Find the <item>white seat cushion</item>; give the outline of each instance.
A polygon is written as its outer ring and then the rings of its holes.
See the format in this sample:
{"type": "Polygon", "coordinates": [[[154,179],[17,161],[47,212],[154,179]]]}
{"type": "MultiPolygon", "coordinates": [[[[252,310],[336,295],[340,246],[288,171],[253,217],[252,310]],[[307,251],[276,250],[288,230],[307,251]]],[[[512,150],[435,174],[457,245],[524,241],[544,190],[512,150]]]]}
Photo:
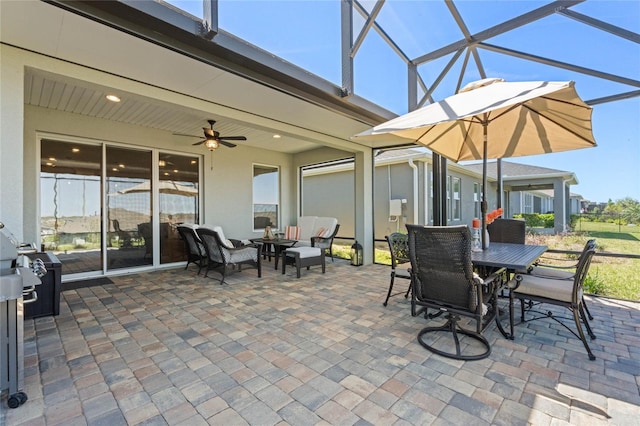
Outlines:
{"type": "MultiPolygon", "coordinates": [[[[573,280],[551,279],[528,275],[524,275],[519,287],[515,290],[515,294],[524,296],[529,295],[558,300],[565,302],[572,302],[573,293],[573,280]]],[[[579,300],[582,296],[581,291],[578,295],[579,300]]]]}
{"type": "Polygon", "coordinates": [[[314,236],[313,232],[315,228],[315,223],[318,217],[314,216],[301,216],[298,220],[297,226],[299,226],[300,230],[299,240],[306,240],[310,241],[311,237],[314,236]]]}
{"type": "Polygon", "coordinates": [[[228,248],[233,248],[234,246],[232,242],[226,238],[222,229],[221,226],[204,224],[199,226],[199,227],[209,229],[216,232],[219,236],[220,238],[228,248]]]}
{"type": "Polygon", "coordinates": [[[314,247],[298,247],[296,248],[290,248],[286,250],[286,255],[294,255],[299,252],[299,257],[302,258],[317,257],[321,256],[321,249],[314,247]]]}
{"type": "Polygon", "coordinates": [[[410,279],[410,274],[408,270],[412,267],[410,262],[407,262],[402,264],[397,264],[395,270],[395,275],[401,277],[409,277],[410,279]]]}

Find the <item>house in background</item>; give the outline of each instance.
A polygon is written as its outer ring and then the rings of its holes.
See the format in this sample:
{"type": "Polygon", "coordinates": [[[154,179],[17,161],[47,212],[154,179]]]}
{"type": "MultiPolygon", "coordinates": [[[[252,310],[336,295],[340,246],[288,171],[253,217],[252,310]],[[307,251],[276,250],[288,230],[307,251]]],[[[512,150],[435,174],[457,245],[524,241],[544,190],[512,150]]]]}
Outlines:
{"type": "MultiPolygon", "coordinates": [[[[404,232],[406,223],[432,224],[433,185],[432,180],[432,156],[427,150],[419,149],[380,150],[374,158],[374,221],[375,239],[380,240],[392,232],[404,232]]],[[[521,213],[545,213],[559,211],[553,232],[563,232],[569,223],[570,214],[579,213],[581,197],[569,193],[570,185],[578,183],[574,173],[503,161],[503,181],[505,218],[521,213]],[[535,188],[560,188],[561,196],[558,202],[555,197],[556,189],[537,189],[535,188]]],[[[353,164],[348,160],[303,169],[302,185],[306,193],[303,208],[337,217],[341,225],[341,233],[351,235],[353,228],[353,211],[350,205],[341,201],[353,198],[353,164]]],[[[449,164],[447,168],[447,202],[446,209],[447,221],[449,225],[470,224],[473,218],[480,217],[480,208],[482,176],[482,165],[449,164]]],[[[488,165],[489,172],[488,211],[497,208],[497,182],[494,162],[488,165]]]]}
{"type": "MultiPolygon", "coordinates": [[[[577,185],[579,181],[573,172],[523,164],[502,160],[502,175],[504,198],[503,206],[509,218],[518,213],[544,213],[551,212],[555,213],[554,232],[558,233],[566,231],[570,222],[571,213],[578,213],[580,203],[571,198],[570,185],[577,185]]],[[[497,193],[497,161],[487,163],[487,170],[490,192],[497,193]]],[[[473,164],[465,166],[470,170],[482,174],[482,164],[473,164]]]]}

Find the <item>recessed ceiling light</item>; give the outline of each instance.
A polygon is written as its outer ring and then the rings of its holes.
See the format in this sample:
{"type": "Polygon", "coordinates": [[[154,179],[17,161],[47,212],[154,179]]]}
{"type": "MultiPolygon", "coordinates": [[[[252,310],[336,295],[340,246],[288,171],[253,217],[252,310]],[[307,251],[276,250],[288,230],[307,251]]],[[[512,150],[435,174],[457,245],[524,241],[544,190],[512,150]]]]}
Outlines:
{"type": "Polygon", "coordinates": [[[76,153],[80,151],[80,149],[78,148],[72,148],[72,152],[76,153]]]}
{"type": "Polygon", "coordinates": [[[112,171],[116,172],[120,170],[119,169],[114,167],[113,169],[112,167],[112,171]]]}
{"type": "Polygon", "coordinates": [[[159,160],[159,167],[165,167],[166,165],[166,161],[164,160],[159,160]]]}
{"type": "Polygon", "coordinates": [[[119,168],[125,168],[125,165],[123,164],[119,164],[119,168]]]}
{"type": "Polygon", "coordinates": [[[174,173],[178,173],[180,171],[178,169],[174,169],[173,171],[174,173]]]}
{"type": "Polygon", "coordinates": [[[52,157],[49,157],[49,161],[56,161],[56,158],[52,157]]]}
{"type": "Polygon", "coordinates": [[[171,174],[168,172],[164,172],[165,177],[166,176],[169,176],[171,174]]]}
{"type": "Polygon", "coordinates": [[[280,139],[282,136],[279,134],[274,134],[273,137],[275,139],[280,139]]]}
{"type": "Polygon", "coordinates": [[[108,94],[110,95],[106,95],[106,99],[112,102],[116,102],[116,103],[121,101],[120,97],[117,97],[119,96],[112,94],[108,94]]]}
{"type": "Polygon", "coordinates": [[[46,166],[53,166],[53,163],[52,162],[48,162],[47,161],[46,166]]]}
{"type": "Polygon", "coordinates": [[[191,164],[197,164],[197,160],[191,160],[191,164]]]}

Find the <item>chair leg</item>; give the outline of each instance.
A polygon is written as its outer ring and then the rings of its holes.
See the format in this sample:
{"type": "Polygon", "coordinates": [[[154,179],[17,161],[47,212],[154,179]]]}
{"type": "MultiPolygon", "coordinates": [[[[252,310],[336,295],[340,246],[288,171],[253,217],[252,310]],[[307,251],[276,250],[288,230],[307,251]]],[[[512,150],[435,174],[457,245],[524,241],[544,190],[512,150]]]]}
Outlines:
{"type": "Polygon", "coordinates": [[[584,308],[583,310],[583,305],[580,305],[580,315],[584,323],[587,330],[587,332],[591,339],[595,341],[596,337],[592,330],[590,325],[586,318],[584,308]]]}
{"type": "Polygon", "coordinates": [[[596,358],[591,351],[586,339],[586,337],[582,329],[580,318],[580,314],[577,308],[572,309],[574,319],[579,336],[582,341],[584,346],[587,351],[590,360],[595,360],[596,358]]]}
{"type": "Polygon", "coordinates": [[[392,271],[391,274],[390,286],[389,287],[387,296],[383,304],[383,306],[387,306],[389,298],[391,297],[391,295],[394,283],[394,279],[395,275],[394,271],[392,271]]]}
{"type": "Polygon", "coordinates": [[[588,316],[589,320],[593,320],[594,319],[589,310],[584,298],[584,294],[582,297],[582,305],[588,316]]]}
{"type": "Polygon", "coordinates": [[[404,297],[406,298],[404,299],[407,299],[411,290],[412,287],[410,283],[409,285],[404,297]]]}

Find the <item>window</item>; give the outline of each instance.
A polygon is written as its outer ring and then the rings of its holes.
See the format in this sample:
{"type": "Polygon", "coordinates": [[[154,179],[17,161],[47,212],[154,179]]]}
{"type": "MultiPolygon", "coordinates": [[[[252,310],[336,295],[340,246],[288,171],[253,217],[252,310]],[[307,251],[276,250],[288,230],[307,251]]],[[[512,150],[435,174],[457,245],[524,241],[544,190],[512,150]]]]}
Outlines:
{"type": "Polygon", "coordinates": [[[458,177],[452,177],[452,216],[453,220],[461,220],[461,179],[458,177]]]}
{"type": "Polygon", "coordinates": [[[524,201],[523,212],[526,213],[533,213],[533,195],[525,192],[524,197],[524,201]]]}
{"type": "Polygon", "coordinates": [[[473,193],[474,201],[474,217],[477,218],[481,218],[481,187],[480,183],[474,182],[473,187],[474,195],[473,193]]]}
{"type": "Polygon", "coordinates": [[[253,212],[254,230],[259,230],[264,229],[267,225],[277,230],[279,227],[279,167],[253,164],[253,212]]]}

